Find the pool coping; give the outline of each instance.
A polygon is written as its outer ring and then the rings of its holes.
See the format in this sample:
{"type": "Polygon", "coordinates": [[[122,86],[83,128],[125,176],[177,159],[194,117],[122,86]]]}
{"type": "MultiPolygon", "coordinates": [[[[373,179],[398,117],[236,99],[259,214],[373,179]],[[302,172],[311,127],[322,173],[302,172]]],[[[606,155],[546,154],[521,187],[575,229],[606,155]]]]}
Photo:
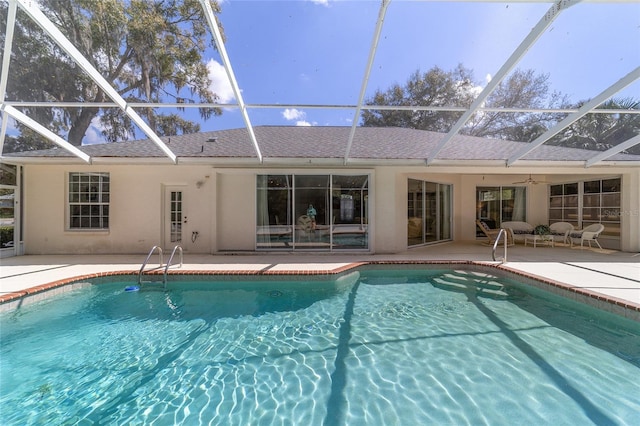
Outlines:
{"type": "MultiPolygon", "coordinates": [[[[485,271],[497,271],[502,275],[512,278],[516,277],[524,281],[528,285],[577,302],[635,321],[640,323],[640,305],[629,301],[600,293],[513,268],[501,263],[465,260],[373,260],[369,261],[352,262],[332,269],[320,269],[272,270],[268,269],[256,270],[239,269],[235,270],[185,270],[169,269],[166,274],[174,276],[279,276],[327,276],[338,275],[359,268],[378,265],[383,266],[441,266],[475,268],[485,271]]],[[[75,276],[0,295],[0,312],[11,311],[18,308],[28,301],[36,301],[87,286],[89,281],[98,278],[139,274],[139,270],[120,270],[93,273],[75,276]]],[[[163,276],[164,271],[145,272],[145,275],[163,276]]]]}

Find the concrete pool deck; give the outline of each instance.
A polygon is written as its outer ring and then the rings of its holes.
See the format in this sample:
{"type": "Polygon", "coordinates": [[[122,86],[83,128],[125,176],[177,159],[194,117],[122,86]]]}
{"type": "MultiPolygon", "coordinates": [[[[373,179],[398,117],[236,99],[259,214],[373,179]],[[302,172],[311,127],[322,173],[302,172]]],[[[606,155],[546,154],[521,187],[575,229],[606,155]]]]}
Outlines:
{"type": "MultiPolygon", "coordinates": [[[[508,248],[508,262],[497,267],[502,270],[536,279],[551,285],[576,292],[599,303],[613,304],[633,313],[631,318],[640,319],[640,258],[637,254],[615,251],[561,246],[551,247],[536,247],[517,245],[508,248]]],[[[185,254],[182,269],[171,269],[172,273],[186,272],[195,273],[240,274],[282,273],[286,274],[334,273],[364,262],[387,263],[471,262],[492,266],[500,264],[492,261],[490,247],[477,242],[459,243],[452,242],[408,250],[398,254],[316,253],[236,253],[209,255],[203,254],[185,254]]],[[[124,271],[137,273],[147,254],[132,254],[128,255],[28,255],[0,259],[0,303],[53,288],[80,277],[104,275],[124,271]]],[[[154,255],[149,262],[150,267],[159,258],[154,255]]],[[[503,249],[499,248],[497,254],[502,255],[503,249]]]]}

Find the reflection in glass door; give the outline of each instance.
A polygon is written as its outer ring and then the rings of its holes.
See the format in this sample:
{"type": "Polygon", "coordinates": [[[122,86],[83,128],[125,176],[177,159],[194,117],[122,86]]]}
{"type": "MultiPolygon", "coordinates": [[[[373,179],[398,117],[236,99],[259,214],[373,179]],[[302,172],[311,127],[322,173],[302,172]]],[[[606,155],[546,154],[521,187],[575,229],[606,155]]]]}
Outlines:
{"type": "Polygon", "coordinates": [[[331,251],[336,250],[365,250],[369,249],[368,216],[368,175],[261,175],[257,176],[256,249],[311,250],[331,251]]]}
{"type": "Polygon", "coordinates": [[[293,217],[292,210],[293,188],[292,175],[258,175],[257,180],[257,213],[256,248],[261,249],[291,249],[293,245],[293,217]]]}
{"type": "Polygon", "coordinates": [[[0,248],[13,250],[15,246],[15,211],[14,207],[15,203],[15,189],[0,189],[0,248]]]}
{"type": "Polygon", "coordinates": [[[452,189],[451,185],[424,181],[409,178],[408,182],[407,227],[407,246],[412,246],[448,240],[452,239],[452,189]]]}
{"type": "Polygon", "coordinates": [[[332,183],[331,236],[331,245],[334,250],[348,250],[367,249],[369,245],[369,224],[368,203],[369,193],[368,191],[368,175],[332,175],[332,183]]]}
{"type": "Polygon", "coordinates": [[[329,243],[322,236],[327,235],[330,228],[330,212],[327,207],[330,205],[330,175],[295,175],[294,216],[295,216],[294,239],[294,244],[296,248],[312,249],[327,248],[329,243]]]}
{"type": "Polygon", "coordinates": [[[165,191],[165,203],[164,224],[163,249],[171,249],[177,245],[181,245],[183,237],[183,225],[187,220],[184,209],[184,193],[183,188],[167,187],[165,191]]]}
{"type": "MultiPolygon", "coordinates": [[[[477,187],[476,191],[477,193],[476,218],[487,224],[491,229],[500,228],[502,222],[511,221],[526,221],[526,187],[518,186],[502,187],[477,187]]],[[[484,237],[484,233],[476,226],[476,237],[484,237]]]]}
{"type": "Polygon", "coordinates": [[[22,254],[21,245],[22,238],[18,220],[20,214],[16,197],[19,197],[20,191],[18,190],[19,178],[18,174],[21,173],[21,168],[15,165],[0,164],[0,257],[7,257],[22,254]]]}

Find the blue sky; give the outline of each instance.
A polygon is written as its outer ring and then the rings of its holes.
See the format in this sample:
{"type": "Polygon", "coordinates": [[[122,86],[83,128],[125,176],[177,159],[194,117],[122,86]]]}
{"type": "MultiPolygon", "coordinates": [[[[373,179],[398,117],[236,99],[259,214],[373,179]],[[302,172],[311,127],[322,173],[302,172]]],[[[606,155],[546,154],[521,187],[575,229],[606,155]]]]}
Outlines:
{"type": "MultiPolygon", "coordinates": [[[[224,0],[219,18],[225,30],[227,52],[246,104],[353,105],[358,102],[381,0],[307,0],[271,1],[224,0]]],[[[477,84],[482,87],[500,68],[531,30],[551,7],[551,3],[536,2],[484,2],[392,0],[388,8],[366,92],[368,98],[378,89],[384,90],[396,83],[403,84],[416,69],[425,72],[436,66],[448,71],[460,64],[472,70],[477,84]]],[[[572,102],[592,98],[640,65],[640,2],[615,1],[579,3],[564,10],[516,67],[548,74],[551,88],[569,96],[572,102]]],[[[350,126],[355,118],[353,109],[283,108],[250,108],[248,112],[252,125],[329,125],[350,126]]],[[[211,48],[206,54],[214,91],[219,94],[221,103],[235,103],[219,54],[211,48]]],[[[244,120],[236,107],[201,123],[202,131],[244,127],[244,120]]],[[[636,82],[618,96],[640,98],[640,83],[636,82]]],[[[85,138],[86,144],[100,141],[99,129],[95,126],[85,138]]],[[[196,110],[187,108],[183,114],[189,119],[200,120],[196,110]]]]}
{"type": "MultiPolygon", "coordinates": [[[[249,104],[305,104],[354,105],[358,99],[381,1],[237,1],[223,1],[220,17],[227,39],[226,48],[245,102],[249,104]]],[[[369,97],[378,89],[384,90],[395,83],[403,84],[415,70],[426,71],[435,66],[450,70],[461,64],[473,70],[477,83],[484,86],[550,8],[550,3],[442,2],[394,1],[389,5],[366,92],[369,97]]],[[[578,3],[562,12],[516,67],[549,74],[550,88],[566,94],[574,101],[590,99],[640,65],[640,3],[578,3]]],[[[253,125],[351,125],[354,115],[352,110],[297,108],[293,111],[282,109],[249,109],[249,116],[253,125]]],[[[244,123],[238,110],[230,110],[202,125],[203,130],[242,127],[244,123]]],[[[225,102],[234,102],[224,82],[224,74],[218,54],[212,52],[212,69],[216,69],[214,88],[225,102]]],[[[640,97],[640,84],[635,83],[618,96],[640,97]]]]}

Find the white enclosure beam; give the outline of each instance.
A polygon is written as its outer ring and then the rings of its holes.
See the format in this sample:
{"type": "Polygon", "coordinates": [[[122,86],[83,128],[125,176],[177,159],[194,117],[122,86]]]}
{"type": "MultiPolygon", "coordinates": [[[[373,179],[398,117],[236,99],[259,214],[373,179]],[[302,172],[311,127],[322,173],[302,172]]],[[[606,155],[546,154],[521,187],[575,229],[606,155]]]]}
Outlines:
{"type": "Polygon", "coordinates": [[[351,149],[360,114],[364,100],[373,63],[375,56],[387,9],[391,0],[382,0],[378,16],[367,64],[361,87],[357,106],[354,114],[353,121],[344,157],[344,163],[347,164],[351,149]]]}
{"type": "Polygon", "coordinates": [[[77,148],[77,147],[64,140],[58,135],[46,128],[20,111],[9,105],[5,105],[2,109],[2,111],[30,128],[81,159],[91,165],[91,157],[77,148]]]}
{"type": "Polygon", "coordinates": [[[636,135],[636,136],[611,148],[596,155],[585,162],[585,169],[616,154],[626,149],[628,149],[636,145],[640,144],[640,135],[636,135]]]}
{"type": "Polygon", "coordinates": [[[470,106],[463,114],[430,154],[425,162],[428,166],[437,157],[440,152],[478,110],[486,100],[487,98],[504,79],[545,31],[560,14],[564,10],[581,0],[562,0],[552,5],[535,26],[520,44],[478,96],[474,100],[470,106]]]}
{"type": "Polygon", "coordinates": [[[589,113],[612,96],[639,78],[640,78],[640,68],[639,66],[617,82],[587,102],[575,113],[571,114],[533,141],[527,144],[508,159],[506,165],[510,166],[515,162],[547,141],[565,128],[589,113]]]}
{"type": "MultiPolygon", "coordinates": [[[[0,101],[4,107],[6,97],[6,89],[8,80],[13,38],[17,8],[17,4],[14,2],[9,2],[4,47],[2,58],[2,68],[0,74],[0,101]]],[[[8,124],[8,119],[4,113],[1,118],[0,129],[0,155],[2,154],[4,145],[5,135],[8,124]]]]}
{"type": "MultiPolygon", "coordinates": [[[[101,102],[85,102],[75,101],[53,102],[29,101],[6,101],[5,104],[17,107],[45,107],[49,108],[53,105],[60,108],[114,108],[118,107],[113,101],[101,102]]],[[[204,108],[228,108],[233,109],[240,107],[236,104],[202,103],[148,102],[143,103],[137,102],[129,102],[126,104],[132,108],[181,108],[185,109],[204,108]]],[[[246,104],[247,109],[276,109],[280,110],[288,108],[338,110],[355,109],[358,105],[344,104],[246,104]]],[[[410,111],[445,111],[464,112],[468,108],[453,106],[434,106],[430,105],[418,106],[372,105],[368,104],[360,106],[361,110],[387,110],[410,111]]],[[[531,113],[535,114],[550,113],[562,113],[567,114],[578,112],[579,108],[514,108],[492,107],[479,107],[476,111],[511,113],[531,113]]],[[[611,109],[595,109],[589,112],[595,114],[640,114],[640,109],[633,109],[613,108],[611,109]]]]}
{"type": "Polygon", "coordinates": [[[224,43],[223,39],[218,26],[217,21],[210,4],[208,0],[199,0],[202,6],[217,47],[219,53],[223,62],[228,78],[237,101],[239,105],[244,122],[257,155],[259,162],[262,163],[263,159],[259,144],[256,138],[252,124],[248,115],[247,108],[245,104],[229,59],[224,43]]]}
{"type": "Polygon", "coordinates": [[[9,5],[6,25],[6,29],[3,54],[2,57],[2,67],[0,75],[0,101],[4,103],[6,96],[6,91],[9,73],[9,68],[11,56],[14,31],[17,8],[17,4],[14,2],[10,2],[9,5]]]}
{"type": "Polygon", "coordinates": [[[89,62],[83,55],[42,12],[35,1],[25,0],[16,0],[20,6],[34,22],[35,22],[69,55],[98,85],[131,119],[174,163],[178,163],[175,155],[164,143],[159,137],[138,114],[133,108],[131,108],[115,89],[111,85],[89,62]]]}
{"type": "Polygon", "coordinates": [[[8,118],[6,113],[2,113],[1,111],[4,109],[5,105],[1,105],[0,107],[0,157],[2,157],[3,149],[4,151],[4,146],[5,136],[8,125],[8,118]]]}

